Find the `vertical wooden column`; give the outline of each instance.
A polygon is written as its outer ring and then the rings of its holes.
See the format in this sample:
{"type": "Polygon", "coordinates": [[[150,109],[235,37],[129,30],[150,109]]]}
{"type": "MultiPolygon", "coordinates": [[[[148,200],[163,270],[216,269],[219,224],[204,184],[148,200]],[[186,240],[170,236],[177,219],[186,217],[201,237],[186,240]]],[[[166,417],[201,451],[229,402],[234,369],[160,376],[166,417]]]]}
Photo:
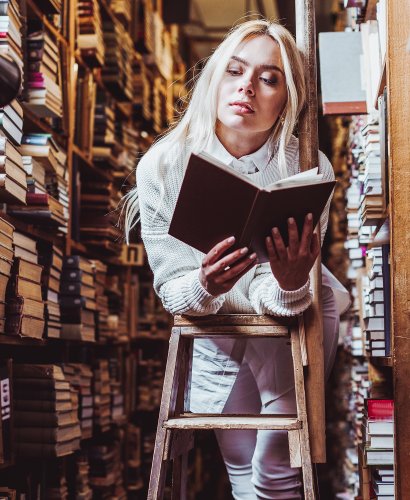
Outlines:
{"type": "MultiPolygon", "coordinates": [[[[305,389],[306,393],[309,431],[312,462],[317,463],[322,463],[326,462],[325,429],[324,380],[323,335],[322,301],[321,288],[322,281],[321,272],[321,260],[319,256],[310,274],[311,283],[313,288],[313,304],[304,315],[308,364],[305,389]]],[[[317,76],[316,53],[316,33],[314,0],[296,0],[296,39],[298,47],[304,55],[307,102],[299,123],[299,146],[301,170],[307,170],[318,166],[318,129],[317,76]]],[[[318,224],[316,231],[320,240],[320,229],[318,224]]]]}
{"type": "Polygon", "coordinates": [[[410,323],[409,319],[410,305],[410,231],[409,223],[410,203],[410,137],[408,126],[410,119],[410,53],[405,49],[410,36],[410,2],[398,0],[388,0],[387,5],[387,29],[388,39],[386,59],[387,63],[388,121],[390,184],[391,260],[391,322],[395,416],[395,498],[404,500],[410,498],[410,431],[410,323]]]}

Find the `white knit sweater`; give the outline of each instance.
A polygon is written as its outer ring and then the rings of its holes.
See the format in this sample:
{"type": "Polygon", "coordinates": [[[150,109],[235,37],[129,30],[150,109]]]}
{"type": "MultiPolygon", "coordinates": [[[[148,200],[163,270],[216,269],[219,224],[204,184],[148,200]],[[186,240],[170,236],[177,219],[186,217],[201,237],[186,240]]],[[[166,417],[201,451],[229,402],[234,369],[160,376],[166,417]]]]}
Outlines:
{"type": "MultiPolygon", "coordinates": [[[[198,276],[204,254],[181,242],[167,233],[184,175],[184,168],[189,151],[177,145],[171,147],[159,144],[148,151],[140,161],[137,168],[137,186],[140,208],[142,235],[150,266],[154,274],[154,287],[166,310],[173,314],[204,315],[219,313],[253,313],[286,316],[296,315],[304,311],[310,304],[312,299],[309,280],[301,289],[293,291],[285,291],[280,288],[271,271],[269,263],[257,265],[241,278],[229,292],[216,297],[209,294],[201,285],[198,276]]],[[[249,176],[252,181],[263,187],[280,179],[276,154],[266,167],[249,176]]],[[[286,150],[288,175],[293,175],[299,172],[299,147],[297,138],[293,136],[286,150]]],[[[319,168],[325,180],[334,180],[334,175],[332,166],[324,154],[319,152],[319,168]]],[[[321,217],[321,229],[322,243],[327,228],[330,199],[321,217]]]]}

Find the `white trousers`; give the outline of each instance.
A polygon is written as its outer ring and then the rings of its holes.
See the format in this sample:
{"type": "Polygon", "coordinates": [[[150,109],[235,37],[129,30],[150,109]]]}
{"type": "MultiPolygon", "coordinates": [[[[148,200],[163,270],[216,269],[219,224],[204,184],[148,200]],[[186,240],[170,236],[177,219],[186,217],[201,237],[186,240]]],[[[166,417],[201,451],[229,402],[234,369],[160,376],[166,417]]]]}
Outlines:
{"type": "MultiPolygon", "coordinates": [[[[300,469],[290,467],[287,431],[253,430],[216,430],[215,432],[231,483],[232,493],[235,500],[283,499],[290,500],[302,498],[302,487],[300,469]]],[[[296,403],[294,387],[277,399],[262,405],[255,379],[247,363],[243,363],[222,413],[296,414],[296,403]]],[[[325,377],[329,377],[334,361],[338,341],[339,319],[332,290],[324,286],[323,291],[324,340],[325,377]]]]}

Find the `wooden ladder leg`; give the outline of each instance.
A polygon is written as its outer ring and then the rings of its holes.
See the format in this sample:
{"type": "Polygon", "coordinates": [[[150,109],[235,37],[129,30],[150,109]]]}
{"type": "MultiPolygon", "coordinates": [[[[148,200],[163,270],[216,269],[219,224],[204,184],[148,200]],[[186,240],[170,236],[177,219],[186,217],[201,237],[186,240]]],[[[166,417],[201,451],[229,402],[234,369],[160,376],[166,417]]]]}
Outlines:
{"type": "Polygon", "coordinates": [[[167,463],[165,455],[165,449],[166,437],[167,432],[164,428],[163,423],[174,413],[178,388],[180,365],[180,327],[173,327],[171,333],[165,374],[156,437],[147,500],[162,500],[166,477],[166,471],[167,463]]]}
{"type": "Polygon", "coordinates": [[[309,438],[309,432],[307,418],[305,388],[301,349],[298,326],[291,328],[291,343],[295,382],[295,388],[297,409],[298,419],[302,422],[302,427],[299,432],[300,452],[305,500],[316,500],[314,486],[309,438]]]}
{"type": "MultiPolygon", "coordinates": [[[[170,456],[173,460],[172,485],[172,500],[186,500],[187,494],[188,452],[193,448],[194,436],[193,431],[183,431],[173,432],[173,438],[171,442],[170,456]]],[[[179,358],[180,366],[178,387],[175,412],[176,415],[189,411],[190,385],[192,365],[193,339],[181,337],[180,341],[179,358]]]]}

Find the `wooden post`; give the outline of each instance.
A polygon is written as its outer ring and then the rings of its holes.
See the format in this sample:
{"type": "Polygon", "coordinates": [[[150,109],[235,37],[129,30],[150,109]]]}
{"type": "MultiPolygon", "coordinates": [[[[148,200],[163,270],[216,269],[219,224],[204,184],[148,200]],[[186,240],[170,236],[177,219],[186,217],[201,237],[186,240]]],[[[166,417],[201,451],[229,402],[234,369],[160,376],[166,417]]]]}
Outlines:
{"type": "MultiPolygon", "coordinates": [[[[326,459],[325,438],[324,372],[323,347],[323,326],[321,288],[321,260],[319,256],[310,274],[313,291],[313,304],[304,315],[308,364],[308,368],[305,387],[306,393],[309,431],[312,462],[317,463],[324,463],[326,459]]],[[[296,0],[296,38],[298,47],[304,55],[307,96],[307,102],[304,110],[301,115],[299,125],[299,146],[301,170],[307,170],[318,166],[318,127],[317,120],[318,114],[317,91],[316,40],[314,0],[296,0]]],[[[316,230],[320,240],[320,230],[319,226],[316,230]]]]}
{"type": "Polygon", "coordinates": [[[387,65],[389,162],[390,181],[391,271],[391,336],[395,414],[395,498],[406,500],[410,498],[410,474],[408,473],[410,465],[410,400],[409,396],[410,364],[410,324],[409,319],[410,275],[410,230],[409,226],[410,198],[409,194],[410,178],[410,136],[408,130],[408,125],[410,118],[410,52],[405,50],[410,36],[410,3],[399,0],[390,0],[387,4],[387,29],[388,39],[386,59],[387,65]]]}

